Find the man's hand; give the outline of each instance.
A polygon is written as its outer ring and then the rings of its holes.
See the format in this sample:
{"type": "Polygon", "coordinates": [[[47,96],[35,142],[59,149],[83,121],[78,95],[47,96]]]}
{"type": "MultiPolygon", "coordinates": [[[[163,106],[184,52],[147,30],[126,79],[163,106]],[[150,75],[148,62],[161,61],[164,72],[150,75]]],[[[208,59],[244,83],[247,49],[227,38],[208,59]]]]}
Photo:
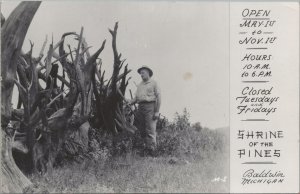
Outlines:
{"type": "Polygon", "coordinates": [[[159,117],[159,112],[155,112],[153,116],[153,120],[157,120],[159,117]]]}
{"type": "Polygon", "coordinates": [[[132,105],[136,103],[136,100],[134,99],[128,100],[130,99],[126,99],[125,101],[128,105],[132,105]]]}

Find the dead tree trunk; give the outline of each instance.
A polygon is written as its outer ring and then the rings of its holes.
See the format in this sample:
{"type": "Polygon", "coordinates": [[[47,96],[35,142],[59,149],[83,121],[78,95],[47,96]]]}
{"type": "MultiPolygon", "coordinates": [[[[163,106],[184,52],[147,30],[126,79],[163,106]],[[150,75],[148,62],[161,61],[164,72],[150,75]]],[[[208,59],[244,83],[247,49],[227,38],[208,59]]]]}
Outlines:
{"type": "Polygon", "coordinates": [[[1,179],[2,179],[1,186],[1,192],[20,193],[21,193],[30,188],[32,185],[31,181],[21,172],[15,163],[15,162],[12,155],[11,148],[11,137],[3,131],[1,135],[2,136],[2,140],[1,161],[1,168],[2,172],[1,179]]]}
{"type": "Polygon", "coordinates": [[[2,26],[1,41],[1,74],[2,78],[1,89],[1,116],[2,138],[2,148],[1,153],[2,159],[1,163],[2,179],[2,186],[6,185],[4,188],[2,187],[2,192],[22,192],[33,184],[26,178],[16,165],[12,157],[11,148],[11,144],[10,137],[6,134],[5,129],[11,118],[12,108],[11,104],[13,87],[17,68],[17,60],[20,54],[24,39],[30,24],[35,14],[41,3],[37,1],[35,2],[21,2],[13,11],[7,19],[2,26]]]}
{"type": "Polygon", "coordinates": [[[120,72],[125,61],[121,57],[117,50],[116,42],[118,23],[115,24],[114,30],[110,30],[112,37],[112,47],[114,55],[113,73],[108,83],[104,79],[104,71],[97,70],[97,60],[105,45],[105,39],[100,48],[91,56],[88,50],[89,48],[83,37],[83,27],[79,35],[73,32],[63,34],[61,40],[55,45],[51,42],[44,64],[42,61],[46,40],[38,58],[32,58],[33,43],[31,43],[31,50],[25,54],[21,50],[27,30],[32,19],[41,2],[22,2],[12,13],[7,20],[2,19],[2,48],[1,52],[2,56],[2,89],[2,101],[1,112],[3,138],[2,145],[2,163],[1,167],[3,175],[2,184],[5,192],[22,192],[31,186],[31,182],[23,175],[16,165],[12,157],[10,139],[5,130],[11,119],[20,121],[20,127],[26,134],[29,153],[33,160],[33,168],[38,163],[43,165],[43,169],[51,168],[55,159],[62,148],[62,144],[73,129],[88,129],[93,97],[95,96],[97,106],[96,111],[98,121],[98,127],[107,129],[116,134],[122,131],[128,131],[132,133],[137,129],[127,122],[123,112],[123,104],[124,96],[128,82],[127,76],[130,71],[126,65],[122,74],[120,72]],[[78,41],[78,47],[73,51],[69,48],[70,52],[66,53],[64,47],[65,38],[70,35],[75,35],[78,41]],[[14,83],[18,87],[19,95],[18,109],[12,111],[11,101],[14,83]],[[46,82],[46,89],[42,88],[39,82],[39,78],[46,82]],[[60,64],[63,69],[63,76],[57,74],[60,64]],[[68,87],[69,91],[65,96],[63,90],[64,86],[68,87]],[[56,79],[62,80],[62,86],[57,86],[56,79]],[[79,115],[73,108],[80,108],[79,115]],[[59,47],[59,55],[54,51],[59,47]],[[56,106],[56,102],[60,100],[60,106],[56,106]],[[46,168],[45,159],[48,163],[46,168]],[[41,138],[46,141],[41,142],[41,138]]]}
{"type": "Polygon", "coordinates": [[[111,131],[115,135],[123,131],[126,131],[132,133],[136,131],[135,127],[126,121],[123,111],[123,103],[125,91],[128,84],[128,81],[130,78],[126,80],[126,76],[131,71],[127,69],[127,64],[124,69],[124,73],[120,75],[120,71],[125,61],[126,60],[121,60],[121,54],[118,53],[116,41],[117,37],[118,22],[115,23],[114,30],[109,30],[112,36],[112,46],[114,57],[113,72],[111,77],[106,85],[104,83],[104,71],[102,75],[101,72],[97,72],[94,67],[93,83],[94,93],[96,101],[97,108],[96,115],[100,121],[97,123],[101,126],[98,127],[103,127],[111,131]],[[97,83],[95,76],[97,76],[99,80],[97,83]]]}
{"type": "Polygon", "coordinates": [[[17,64],[16,62],[20,54],[21,50],[27,31],[35,13],[40,5],[41,2],[36,2],[24,2],[20,3],[18,7],[13,11],[5,22],[2,27],[1,40],[1,73],[2,79],[1,90],[2,88],[1,96],[2,104],[1,111],[2,123],[8,123],[11,116],[12,106],[11,108],[12,92],[14,84],[15,75],[17,68],[17,64]]]}

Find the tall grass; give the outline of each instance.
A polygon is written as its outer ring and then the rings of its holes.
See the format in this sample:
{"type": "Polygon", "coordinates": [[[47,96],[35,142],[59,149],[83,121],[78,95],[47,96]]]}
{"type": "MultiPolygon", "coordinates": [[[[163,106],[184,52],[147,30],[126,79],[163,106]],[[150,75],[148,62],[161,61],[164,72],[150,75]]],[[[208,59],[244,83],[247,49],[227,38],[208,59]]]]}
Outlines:
{"type": "Polygon", "coordinates": [[[181,114],[176,113],[174,121],[158,129],[157,144],[157,158],[141,157],[137,154],[143,142],[138,133],[134,137],[124,133],[114,137],[98,130],[92,130],[90,135],[89,152],[89,158],[80,163],[68,163],[53,170],[42,176],[38,175],[32,175],[31,179],[42,188],[51,192],[66,192],[70,193],[95,192],[105,193],[118,192],[194,192],[202,193],[214,192],[229,192],[229,186],[228,178],[229,174],[229,152],[228,148],[229,142],[229,129],[212,130],[207,128],[203,128],[199,123],[195,124],[191,124],[189,120],[189,115],[186,110],[181,114]],[[221,178],[221,180],[215,178],[221,178]]]}

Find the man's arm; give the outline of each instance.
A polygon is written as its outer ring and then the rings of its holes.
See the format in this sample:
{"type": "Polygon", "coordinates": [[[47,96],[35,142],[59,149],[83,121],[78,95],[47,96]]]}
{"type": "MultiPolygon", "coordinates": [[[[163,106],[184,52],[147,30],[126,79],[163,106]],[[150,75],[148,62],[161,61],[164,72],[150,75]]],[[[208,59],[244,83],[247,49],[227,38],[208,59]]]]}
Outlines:
{"type": "Polygon", "coordinates": [[[159,112],[161,104],[161,94],[160,89],[157,85],[156,83],[155,90],[156,101],[155,108],[155,112],[153,118],[155,120],[159,118],[159,112]]]}
{"type": "Polygon", "coordinates": [[[159,113],[160,108],[161,104],[161,95],[159,92],[156,96],[156,100],[155,113],[159,113]]]}

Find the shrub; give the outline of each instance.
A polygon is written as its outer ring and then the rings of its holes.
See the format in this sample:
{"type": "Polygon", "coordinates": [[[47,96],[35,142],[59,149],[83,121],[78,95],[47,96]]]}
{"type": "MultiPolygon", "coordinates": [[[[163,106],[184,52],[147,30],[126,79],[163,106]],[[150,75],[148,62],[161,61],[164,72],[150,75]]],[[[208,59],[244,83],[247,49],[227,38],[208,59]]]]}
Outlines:
{"type": "Polygon", "coordinates": [[[214,155],[213,152],[217,152],[226,153],[228,137],[219,131],[212,130],[207,128],[203,128],[200,132],[197,128],[190,127],[184,130],[179,130],[177,127],[170,126],[159,133],[157,139],[158,144],[157,149],[159,155],[165,155],[181,157],[182,156],[190,156],[196,159],[202,159],[203,157],[212,156],[214,155]]]}
{"type": "Polygon", "coordinates": [[[190,120],[190,114],[185,107],[182,114],[179,114],[177,111],[175,114],[174,123],[176,128],[181,129],[179,130],[184,130],[190,127],[190,123],[189,118],[190,120]]]}
{"type": "Polygon", "coordinates": [[[197,131],[201,131],[203,127],[201,126],[200,122],[197,122],[191,126],[197,131]]]}
{"type": "MultiPolygon", "coordinates": [[[[161,128],[157,128],[157,155],[160,156],[177,156],[175,157],[188,156],[197,159],[201,159],[204,157],[210,157],[215,155],[211,153],[218,152],[227,153],[228,146],[228,131],[224,129],[222,130],[212,130],[207,128],[203,128],[199,122],[191,124],[189,120],[190,115],[186,108],[181,114],[177,113],[175,114],[175,118],[173,122],[168,122],[161,128]]],[[[90,136],[90,153],[92,153],[93,158],[106,160],[107,159],[114,156],[138,152],[142,150],[144,146],[144,141],[141,137],[139,130],[133,135],[126,133],[121,133],[116,136],[114,136],[101,129],[92,129],[90,136]]]]}
{"type": "Polygon", "coordinates": [[[218,152],[227,153],[225,149],[228,149],[229,133],[225,129],[221,130],[212,130],[207,128],[203,128],[199,121],[191,126],[189,119],[190,114],[185,107],[182,114],[175,113],[175,117],[174,122],[162,130],[158,132],[157,140],[158,144],[157,149],[158,155],[181,156],[190,156],[196,159],[201,159],[204,157],[209,157],[213,156],[212,152],[218,152]]]}

